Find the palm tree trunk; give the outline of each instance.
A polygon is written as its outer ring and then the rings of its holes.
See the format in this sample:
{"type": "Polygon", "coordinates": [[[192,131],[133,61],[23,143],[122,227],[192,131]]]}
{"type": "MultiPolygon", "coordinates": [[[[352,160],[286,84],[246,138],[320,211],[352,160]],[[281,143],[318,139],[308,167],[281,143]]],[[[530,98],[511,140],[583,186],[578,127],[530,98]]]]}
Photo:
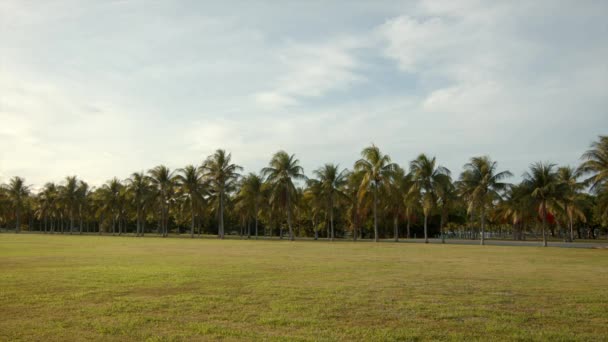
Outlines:
{"type": "Polygon", "coordinates": [[[442,242],[443,245],[445,243],[444,226],[444,218],[445,216],[443,211],[443,209],[441,213],[440,224],[440,231],[442,242]]]}
{"type": "Polygon", "coordinates": [[[16,223],[15,221],[16,226],[15,229],[15,233],[20,233],[20,215],[21,215],[19,206],[17,206],[16,213],[16,223]]]}
{"type": "Polygon", "coordinates": [[[291,223],[291,206],[289,192],[287,192],[287,218],[289,231],[290,241],[294,241],[294,237],[293,230],[291,223]]]}
{"type": "Polygon", "coordinates": [[[80,210],[79,230],[79,234],[82,235],[83,231],[83,223],[82,210],[80,210]]]}
{"type": "Polygon", "coordinates": [[[410,231],[410,223],[411,219],[409,213],[407,216],[407,239],[410,239],[411,238],[410,231]]]}
{"type": "Polygon", "coordinates": [[[141,207],[138,203],[137,208],[137,232],[136,236],[141,236],[141,207]]]}
{"type": "Polygon", "coordinates": [[[191,238],[194,238],[195,218],[194,205],[192,197],[191,198],[191,238]]]}
{"type": "Polygon", "coordinates": [[[333,197],[332,199],[330,195],[330,218],[331,236],[331,241],[334,241],[334,236],[335,238],[334,231],[334,221],[333,202],[333,197]]]}
{"type": "Polygon", "coordinates": [[[70,214],[70,234],[71,236],[73,231],[74,225],[74,218],[73,211],[71,211],[70,214]]]}
{"type": "Polygon", "coordinates": [[[220,219],[218,233],[219,233],[219,237],[220,239],[224,239],[224,226],[223,207],[223,191],[220,191],[220,219]]]}
{"type": "Polygon", "coordinates": [[[394,220],[394,241],[397,242],[399,241],[398,220],[398,215],[395,215],[394,220]]]}
{"type": "Polygon", "coordinates": [[[573,242],[574,240],[573,222],[572,215],[567,215],[569,216],[569,220],[570,236],[570,242],[573,242]]]}
{"type": "Polygon", "coordinates": [[[428,216],[426,213],[424,216],[424,233],[425,243],[428,243],[428,239],[427,226],[428,216]]]}
{"type": "Polygon", "coordinates": [[[486,207],[482,206],[481,211],[481,245],[484,245],[485,243],[485,208],[486,207]]]}
{"type": "Polygon", "coordinates": [[[378,185],[374,184],[374,204],[373,208],[374,214],[374,241],[377,242],[378,242],[378,235],[377,216],[377,186],[378,185]]]}
{"type": "Polygon", "coordinates": [[[247,221],[247,239],[250,239],[251,237],[251,221],[249,218],[247,221]]]}
{"type": "Polygon", "coordinates": [[[547,247],[547,242],[545,230],[546,224],[546,205],[543,200],[542,207],[542,231],[543,243],[543,247],[547,247]]]}

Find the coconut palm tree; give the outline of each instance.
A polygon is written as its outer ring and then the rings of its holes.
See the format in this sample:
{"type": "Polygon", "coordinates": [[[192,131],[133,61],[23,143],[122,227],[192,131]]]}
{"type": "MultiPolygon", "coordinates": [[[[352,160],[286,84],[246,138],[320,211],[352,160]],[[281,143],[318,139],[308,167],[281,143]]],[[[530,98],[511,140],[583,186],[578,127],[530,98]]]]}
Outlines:
{"type": "MultiPolygon", "coordinates": [[[[240,186],[239,198],[246,206],[250,210],[255,222],[254,226],[255,238],[258,239],[258,232],[259,210],[264,197],[263,190],[263,185],[264,185],[262,177],[254,173],[249,173],[248,175],[242,178],[240,186]]],[[[248,238],[249,236],[249,229],[248,231],[248,238]]]]}
{"type": "Polygon", "coordinates": [[[60,195],[61,199],[65,206],[70,222],[70,234],[72,234],[74,227],[74,217],[76,209],[78,202],[78,180],[76,176],[69,176],[65,178],[64,184],[60,188],[60,195]]]}
{"type": "Polygon", "coordinates": [[[189,165],[182,169],[179,169],[176,178],[181,193],[186,196],[190,205],[191,223],[191,238],[194,238],[195,219],[196,213],[202,205],[206,191],[203,179],[203,173],[201,168],[198,168],[192,165],[189,165]]]}
{"type": "Polygon", "coordinates": [[[497,200],[501,198],[500,192],[506,191],[508,184],[501,181],[513,174],[508,171],[497,172],[497,162],[493,161],[487,156],[472,157],[469,163],[464,165],[464,171],[460,174],[459,187],[462,196],[468,201],[468,206],[469,212],[479,209],[481,222],[481,245],[485,245],[485,226],[487,207],[497,200]]]}
{"type": "Polygon", "coordinates": [[[361,194],[364,190],[361,186],[364,176],[364,172],[355,171],[348,174],[344,191],[347,199],[347,214],[351,228],[353,241],[356,241],[358,238],[360,227],[365,210],[368,206],[365,200],[370,196],[362,196],[361,194]]]}
{"type": "Polygon", "coordinates": [[[292,180],[305,180],[304,170],[299,164],[299,160],[295,158],[295,155],[290,155],[283,151],[279,151],[273,155],[268,167],[262,168],[262,174],[266,179],[266,181],[274,187],[273,196],[272,200],[280,204],[287,213],[287,224],[288,224],[290,240],[294,240],[292,221],[292,211],[293,199],[295,196],[296,190],[292,180]]]}
{"type": "Polygon", "coordinates": [[[311,221],[312,227],[314,234],[314,240],[318,240],[319,236],[319,222],[318,217],[323,216],[327,208],[326,201],[323,195],[322,186],[320,181],[316,179],[308,179],[306,182],[306,188],[304,192],[304,196],[303,201],[309,211],[309,217],[311,221]]]}
{"type": "Polygon", "coordinates": [[[13,177],[5,187],[5,192],[10,206],[13,208],[15,216],[15,233],[19,233],[21,228],[21,215],[31,191],[29,186],[25,184],[25,179],[20,177],[13,177]]]}
{"type": "Polygon", "coordinates": [[[531,165],[529,171],[524,173],[523,178],[523,182],[527,188],[531,196],[536,202],[536,207],[538,212],[541,216],[542,222],[542,228],[543,246],[547,247],[547,241],[545,232],[548,212],[548,207],[554,205],[561,197],[564,192],[564,187],[559,179],[555,169],[556,165],[548,163],[536,162],[531,165]]]}
{"type": "Polygon", "coordinates": [[[421,205],[420,192],[418,191],[411,191],[414,187],[413,177],[412,173],[408,173],[405,180],[406,184],[406,191],[403,199],[406,218],[406,234],[408,239],[411,238],[411,220],[415,213],[420,212],[420,203],[421,205]]]}
{"type": "Polygon", "coordinates": [[[436,157],[430,158],[424,154],[420,154],[417,158],[410,163],[410,171],[413,183],[410,192],[415,193],[420,200],[424,216],[424,229],[425,243],[428,243],[428,231],[427,227],[428,221],[428,217],[437,203],[437,198],[436,189],[439,182],[447,182],[450,176],[450,172],[446,167],[436,165],[436,157]]]}
{"type": "Polygon", "coordinates": [[[209,183],[210,189],[216,197],[218,201],[218,238],[223,239],[225,234],[224,229],[224,209],[227,193],[231,192],[235,187],[239,177],[239,172],[243,168],[235,164],[231,163],[231,154],[219,148],[213,155],[209,156],[203,164],[202,169],[206,179],[209,183]]]}
{"type": "Polygon", "coordinates": [[[574,232],[573,228],[575,219],[581,220],[582,222],[586,222],[586,217],[584,213],[584,208],[586,203],[585,199],[581,194],[585,187],[584,182],[579,182],[578,179],[581,176],[580,171],[569,166],[568,166],[558,168],[557,173],[558,180],[563,186],[564,192],[560,200],[560,204],[568,220],[568,227],[570,231],[570,241],[574,241],[574,232]]]}
{"type": "MultiPolygon", "coordinates": [[[[100,190],[100,194],[104,207],[102,210],[106,211],[111,217],[111,225],[112,235],[114,235],[116,231],[116,223],[119,218],[121,202],[121,194],[123,191],[123,186],[120,180],[115,177],[104,184],[100,190]]],[[[120,230],[119,234],[123,232],[120,230]]]]}
{"type": "Polygon", "coordinates": [[[393,238],[396,243],[399,239],[399,216],[405,212],[405,202],[404,200],[410,185],[409,178],[404,169],[399,166],[396,166],[390,176],[387,189],[386,199],[387,211],[392,213],[394,227],[393,238]]]}
{"type": "Polygon", "coordinates": [[[150,182],[156,192],[160,210],[160,226],[163,238],[168,236],[168,228],[170,204],[173,196],[174,188],[176,184],[176,180],[175,173],[167,167],[163,165],[160,165],[148,171],[150,182]]]}
{"type": "Polygon", "coordinates": [[[326,199],[330,218],[330,229],[331,233],[330,240],[333,241],[335,236],[334,227],[334,209],[337,197],[344,198],[346,196],[342,190],[343,187],[346,183],[346,179],[348,171],[344,169],[340,171],[338,165],[328,163],[313,172],[319,180],[323,197],[326,199]]]}
{"type": "Polygon", "coordinates": [[[150,180],[143,172],[137,172],[132,174],[130,178],[126,180],[130,197],[136,210],[136,236],[144,236],[144,226],[143,222],[145,219],[145,207],[150,202],[152,191],[150,180]]]}
{"type": "Polygon", "coordinates": [[[82,234],[84,222],[83,221],[83,217],[88,207],[91,193],[91,189],[87,183],[81,180],[78,184],[77,193],[77,203],[79,214],[79,234],[82,234]]]}
{"type": "Polygon", "coordinates": [[[440,208],[440,230],[442,239],[442,243],[445,243],[445,237],[444,228],[447,223],[448,217],[449,212],[456,203],[458,199],[456,188],[450,177],[443,177],[437,184],[436,189],[438,204],[440,208]]]}
{"type": "Polygon", "coordinates": [[[363,178],[361,184],[360,199],[362,199],[371,188],[373,195],[374,234],[374,241],[377,242],[379,238],[378,233],[377,215],[378,193],[379,188],[384,185],[386,181],[390,178],[391,174],[397,165],[391,162],[390,156],[383,154],[378,147],[373,144],[372,145],[363,149],[361,153],[362,158],[355,162],[355,170],[363,174],[363,178]]]}

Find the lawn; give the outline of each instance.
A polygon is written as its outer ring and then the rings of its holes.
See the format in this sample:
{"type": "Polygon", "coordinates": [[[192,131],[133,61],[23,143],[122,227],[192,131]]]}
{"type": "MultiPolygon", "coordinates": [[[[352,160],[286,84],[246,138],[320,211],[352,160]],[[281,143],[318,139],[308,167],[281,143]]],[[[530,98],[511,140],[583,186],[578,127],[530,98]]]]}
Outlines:
{"type": "Polygon", "coordinates": [[[404,244],[393,243],[304,241],[300,242],[197,239],[72,236],[0,233],[0,340],[163,340],[452,340],[605,340],[608,335],[608,249],[563,249],[555,248],[404,244]]]}

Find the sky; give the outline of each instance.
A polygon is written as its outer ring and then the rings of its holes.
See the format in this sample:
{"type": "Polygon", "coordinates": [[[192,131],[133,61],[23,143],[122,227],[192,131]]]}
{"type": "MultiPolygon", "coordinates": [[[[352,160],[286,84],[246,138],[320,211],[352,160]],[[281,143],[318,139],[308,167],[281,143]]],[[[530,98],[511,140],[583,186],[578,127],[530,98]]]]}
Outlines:
{"type": "Polygon", "coordinates": [[[490,154],[502,170],[509,169],[517,180],[533,161],[544,161],[574,166],[592,141],[608,132],[608,1],[467,1],[165,1],[1,0],[0,5],[0,183],[20,175],[36,187],[48,181],[58,182],[73,174],[96,186],[115,176],[125,180],[132,173],[163,164],[173,168],[200,163],[218,148],[226,149],[247,172],[258,172],[278,149],[297,155],[307,175],[328,161],[350,169],[364,147],[373,143],[404,167],[421,152],[437,157],[438,163],[449,168],[456,178],[470,157],[490,154]]]}

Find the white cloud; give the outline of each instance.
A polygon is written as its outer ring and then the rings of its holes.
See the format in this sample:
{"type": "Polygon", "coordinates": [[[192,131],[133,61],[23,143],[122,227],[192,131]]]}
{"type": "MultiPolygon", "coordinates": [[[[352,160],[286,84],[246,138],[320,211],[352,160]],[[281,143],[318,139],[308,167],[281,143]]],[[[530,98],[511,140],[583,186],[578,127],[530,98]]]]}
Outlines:
{"type": "Polygon", "coordinates": [[[354,55],[353,50],[359,46],[358,42],[352,39],[346,40],[337,39],[326,43],[318,44],[301,44],[291,43],[286,47],[281,48],[275,55],[276,60],[280,63],[280,68],[285,71],[276,78],[273,90],[260,92],[255,95],[256,102],[264,106],[278,108],[296,103],[302,99],[325,96],[334,91],[346,89],[355,83],[363,81],[364,77],[356,71],[360,64],[354,55]]]}

